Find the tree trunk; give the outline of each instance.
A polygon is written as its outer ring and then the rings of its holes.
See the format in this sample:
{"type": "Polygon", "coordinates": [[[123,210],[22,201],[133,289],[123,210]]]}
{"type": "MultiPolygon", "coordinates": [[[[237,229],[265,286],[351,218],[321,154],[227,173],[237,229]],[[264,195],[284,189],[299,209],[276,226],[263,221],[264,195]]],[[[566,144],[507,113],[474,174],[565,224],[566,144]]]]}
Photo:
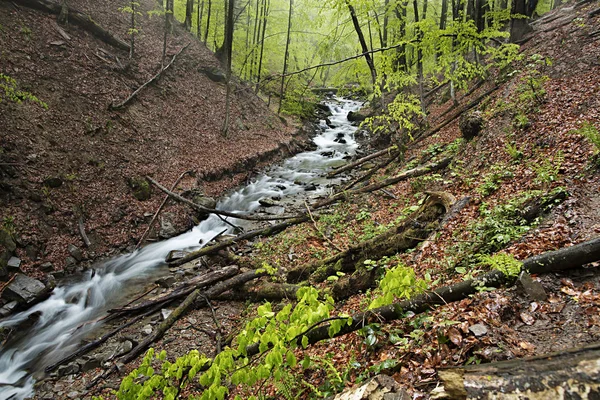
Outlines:
{"type": "Polygon", "coordinates": [[[226,76],[227,82],[225,116],[222,129],[223,136],[227,137],[229,130],[231,91],[231,79],[232,73],[231,69],[232,61],[232,52],[234,28],[234,6],[235,0],[228,0],[227,5],[226,24],[224,42],[226,76]]]}
{"type": "Polygon", "coordinates": [[[186,29],[191,32],[192,24],[193,9],[194,5],[194,0],[186,0],[186,9],[184,25],[185,29],[186,29]]]}
{"type": "Polygon", "coordinates": [[[207,41],[209,32],[211,16],[212,0],[208,0],[207,17],[203,42],[207,45],[207,41]]]}
{"type": "MultiPolygon", "coordinates": [[[[399,40],[404,41],[406,37],[406,24],[407,16],[408,0],[404,0],[402,3],[395,8],[396,17],[400,21],[399,32],[399,40]]],[[[402,46],[398,47],[396,61],[393,65],[394,71],[407,71],[408,69],[406,50],[406,45],[403,44],[402,46]]]]}
{"type": "MultiPolygon", "coordinates": [[[[531,31],[531,28],[528,23],[529,18],[512,18],[510,24],[510,42],[516,42],[522,39],[527,33],[531,31]]],[[[511,15],[527,16],[527,4],[526,0],[513,0],[512,5],[511,11],[511,15]]]]}
{"type": "Polygon", "coordinates": [[[551,354],[499,362],[438,370],[438,375],[443,383],[443,391],[438,391],[444,396],[435,398],[469,399],[492,398],[529,399],[586,398],[600,398],[600,344],[596,343],[582,348],[574,349],[551,354]]]}
{"type": "Polygon", "coordinates": [[[289,55],[289,47],[291,36],[292,15],[293,11],[293,0],[290,0],[289,6],[288,21],[287,34],[286,45],[284,55],[284,62],[280,88],[280,100],[279,104],[278,113],[281,112],[284,99],[284,90],[285,76],[287,72],[287,68],[289,55]]]}
{"type": "MultiPolygon", "coordinates": [[[[423,79],[423,55],[421,46],[421,42],[423,35],[421,29],[417,27],[416,29],[417,47],[417,65],[418,79],[419,91],[421,107],[421,110],[425,115],[426,111],[424,100],[423,79]]],[[[414,19],[417,24],[420,21],[418,7],[418,0],[413,0],[414,19]]],[[[427,7],[427,0],[424,0],[423,11],[423,19],[427,18],[425,14],[427,7]]]]}
{"type": "Polygon", "coordinates": [[[258,93],[261,76],[262,67],[264,50],[265,34],[268,20],[268,14],[270,6],[270,0],[263,0],[263,13],[262,11],[263,18],[260,51],[258,69],[256,74],[257,80],[255,91],[255,93],[258,93]]]}
{"type": "Polygon", "coordinates": [[[376,71],[374,63],[372,56],[369,52],[369,48],[368,48],[354,8],[350,3],[349,0],[346,0],[347,7],[348,7],[355,30],[358,36],[362,51],[364,54],[365,59],[371,73],[371,77],[373,86],[375,85],[377,77],[376,71]]]}
{"type": "Polygon", "coordinates": [[[197,12],[197,28],[196,33],[198,40],[202,40],[201,29],[201,25],[203,17],[204,5],[204,0],[200,1],[200,0],[199,1],[197,12]]]}

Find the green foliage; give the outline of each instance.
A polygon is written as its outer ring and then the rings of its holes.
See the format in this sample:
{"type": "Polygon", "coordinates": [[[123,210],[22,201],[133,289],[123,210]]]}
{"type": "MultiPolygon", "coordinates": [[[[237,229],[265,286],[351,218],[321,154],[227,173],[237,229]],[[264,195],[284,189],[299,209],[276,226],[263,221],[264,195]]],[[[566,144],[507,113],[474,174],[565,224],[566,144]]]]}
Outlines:
{"type": "Polygon", "coordinates": [[[508,142],[510,143],[506,143],[505,148],[506,151],[509,155],[513,161],[514,163],[518,163],[524,156],[523,152],[517,147],[516,143],[512,142],[508,142]]]}
{"type": "Polygon", "coordinates": [[[14,216],[5,216],[2,221],[2,229],[9,233],[10,235],[14,235],[16,230],[16,228],[14,216]]]}
{"type": "Polygon", "coordinates": [[[498,165],[493,165],[490,169],[491,172],[486,175],[481,185],[477,187],[476,192],[482,196],[485,197],[493,193],[498,190],[502,181],[513,178],[514,174],[504,166],[498,165]]]}
{"type": "Polygon", "coordinates": [[[517,90],[519,101],[519,105],[524,108],[526,112],[534,111],[536,107],[543,103],[546,95],[546,91],[543,86],[549,79],[549,77],[543,73],[545,67],[553,65],[552,64],[551,60],[542,56],[539,54],[534,54],[530,56],[529,61],[526,65],[525,70],[520,78],[520,83],[517,90]]]}
{"type": "MultiPolygon", "coordinates": [[[[149,350],[140,366],[125,378],[116,394],[117,398],[121,400],[137,399],[142,400],[161,395],[164,399],[175,399],[179,392],[196,379],[204,389],[199,399],[205,400],[223,400],[229,391],[230,385],[241,385],[247,389],[258,383],[268,380],[279,382],[289,379],[290,368],[294,368],[299,364],[292,350],[300,345],[307,347],[308,337],[304,335],[322,320],[329,318],[334,308],[334,300],[327,294],[322,302],[319,298],[319,293],[315,288],[304,287],[297,290],[297,305],[288,304],[276,313],[272,309],[271,304],[267,302],[257,308],[257,316],[246,324],[232,343],[232,347],[228,347],[211,360],[193,350],[172,362],[166,360],[166,354],[163,350],[156,358],[153,349],[149,350]],[[246,352],[249,345],[258,345],[260,355],[250,360],[246,352]],[[154,362],[160,362],[160,368],[153,368],[154,362]]],[[[347,316],[330,321],[329,335],[333,336],[349,321],[347,316]]],[[[301,363],[308,366],[311,361],[301,363]]]]}
{"type": "Polygon", "coordinates": [[[593,156],[591,162],[597,166],[600,166],[600,134],[597,128],[591,123],[586,121],[582,125],[579,129],[573,130],[569,133],[582,135],[584,137],[591,143],[595,146],[595,151],[593,156]]]}
{"type": "Polygon", "coordinates": [[[20,103],[24,101],[29,101],[35,103],[39,105],[45,109],[48,109],[48,105],[29,92],[20,90],[18,89],[16,80],[7,75],[0,73],[0,103],[4,97],[10,101],[17,103],[20,103]]]}
{"type": "Polygon", "coordinates": [[[441,175],[436,173],[437,174],[430,174],[421,176],[410,180],[410,184],[411,188],[414,193],[418,193],[422,192],[426,190],[433,184],[440,183],[444,181],[441,175]]]}
{"type": "Polygon", "coordinates": [[[412,134],[418,127],[416,123],[417,118],[423,115],[419,98],[416,95],[403,93],[399,93],[387,107],[387,113],[382,115],[367,118],[364,123],[374,134],[382,131],[387,132],[394,130],[396,126],[405,131],[412,140],[412,134]]]}
{"type": "Polygon", "coordinates": [[[429,287],[425,280],[417,278],[413,269],[400,263],[397,265],[387,270],[384,276],[379,283],[379,288],[380,296],[371,302],[368,309],[372,309],[390,304],[397,298],[406,299],[423,292],[429,287]]]}
{"type": "Polygon", "coordinates": [[[558,180],[559,173],[561,168],[564,161],[564,155],[562,151],[558,151],[552,158],[544,158],[541,162],[535,163],[531,163],[530,165],[536,175],[534,182],[542,187],[546,187],[552,183],[558,180]]]}
{"type": "Polygon", "coordinates": [[[492,255],[479,255],[480,264],[502,272],[505,276],[514,278],[520,274],[522,267],[522,263],[517,260],[511,255],[504,253],[499,253],[492,255]]]}

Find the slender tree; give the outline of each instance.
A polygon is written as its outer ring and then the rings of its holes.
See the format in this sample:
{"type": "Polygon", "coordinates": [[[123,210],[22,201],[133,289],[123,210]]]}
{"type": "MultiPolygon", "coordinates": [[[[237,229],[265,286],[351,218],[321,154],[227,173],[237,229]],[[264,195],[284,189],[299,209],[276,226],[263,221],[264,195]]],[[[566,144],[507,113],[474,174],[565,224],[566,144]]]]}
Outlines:
{"type": "Polygon", "coordinates": [[[201,29],[201,25],[203,17],[204,5],[204,0],[200,1],[200,0],[199,1],[197,12],[197,25],[196,34],[198,39],[202,41],[201,29]]]}
{"type": "Polygon", "coordinates": [[[270,0],[263,0],[263,9],[262,14],[263,18],[262,29],[260,44],[260,51],[258,67],[257,74],[256,73],[257,81],[255,91],[255,93],[258,93],[260,81],[261,81],[261,74],[262,70],[264,49],[265,39],[265,35],[268,19],[269,10],[270,6],[270,0]]]}
{"type": "Polygon", "coordinates": [[[293,10],[293,0],[290,0],[289,6],[288,21],[287,33],[286,44],[284,55],[283,73],[282,73],[280,89],[280,100],[279,104],[278,113],[282,112],[281,111],[284,99],[284,92],[285,76],[287,72],[288,61],[289,55],[289,48],[291,37],[292,18],[293,10]]]}
{"type": "Polygon", "coordinates": [[[207,43],[210,25],[211,17],[212,0],[208,0],[207,13],[207,19],[205,29],[204,38],[203,40],[206,45],[207,43]]]}
{"type": "Polygon", "coordinates": [[[186,4],[184,26],[188,31],[191,31],[192,25],[192,20],[194,4],[194,0],[186,0],[186,4]]]}
{"type": "Polygon", "coordinates": [[[231,77],[232,53],[234,29],[234,12],[235,0],[228,0],[227,4],[225,22],[225,28],[224,32],[225,34],[223,46],[224,50],[226,74],[226,84],[227,88],[226,93],[226,103],[225,118],[222,129],[223,136],[228,136],[229,127],[231,94],[231,77]]]}
{"type": "Polygon", "coordinates": [[[371,73],[372,84],[375,85],[377,79],[377,75],[374,62],[372,56],[369,51],[364,35],[360,26],[356,12],[349,0],[345,0],[347,6],[352,20],[353,25],[358,36],[360,45],[366,61],[371,73]]]}

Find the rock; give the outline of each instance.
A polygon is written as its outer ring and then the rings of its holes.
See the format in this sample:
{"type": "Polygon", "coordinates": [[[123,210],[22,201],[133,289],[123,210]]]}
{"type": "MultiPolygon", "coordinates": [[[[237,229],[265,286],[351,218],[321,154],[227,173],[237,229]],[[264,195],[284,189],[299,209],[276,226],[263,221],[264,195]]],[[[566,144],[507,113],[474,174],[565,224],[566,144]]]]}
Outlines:
{"type": "Polygon", "coordinates": [[[317,190],[317,186],[318,185],[310,183],[312,184],[308,184],[304,189],[306,191],[313,191],[317,190]]]}
{"type": "Polygon", "coordinates": [[[66,257],[65,262],[66,267],[68,268],[72,268],[77,264],[77,260],[74,258],[70,256],[68,257],[66,257]]]}
{"type": "Polygon", "coordinates": [[[546,301],[548,297],[541,283],[533,280],[530,274],[524,271],[520,275],[518,281],[518,285],[529,298],[534,301],[546,301]]]}
{"type": "Polygon", "coordinates": [[[80,393],[76,391],[72,391],[68,393],[67,396],[72,399],[76,399],[79,398],[80,394],[80,393]]]}
{"type": "Polygon", "coordinates": [[[364,121],[367,117],[364,115],[358,112],[356,112],[350,111],[347,116],[348,121],[355,122],[360,122],[364,121]]]}
{"type": "Polygon", "coordinates": [[[65,275],[65,274],[64,270],[57,270],[53,272],[52,273],[51,275],[56,279],[60,279],[64,277],[65,275]]]}
{"type": "Polygon", "coordinates": [[[380,374],[369,380],[361,386],[349,389],[346,390],[330,398],[333,400],[408,400],[412,398],[405,389],[400,386],[392,377],[382,374],[380,374]]]}
{"type": "Polygon", "coordinates": [[[163,320],[166,320],[172,312],[174,310],[168,309],[161,309],[161,315],[163,320]]]}
{"type": "Polygon", "coordinates": [[[151,195],[150,184],[142,177],[133,177],[128,179],[128,186],[132,189],[132,193],[135,198],[140,201],[144,201],[149,199],[151,195]]]}
{"type": "Polygon", "coordinates": [[[81,262],[83,258],[83,254],[81,250],[76,246],[72,244],[69,244],[68,247],[68,251],[69,253],[76,261],[81,262]]]}
{"type": "Polygon", "coordinates": [[[173,224],[165,218],[161,218],[159,236],[162,238],[167,239],[173,237],[177,235],[177,232],[173,224]]]}
{"type": "Polygon", "coordinates": [[[53,271],[54,268],[52,263],[51,262],[47,262],[40,265],[40,270],[47,273],[51,271],[53,271]]]}
{"type": "Polygon", "coordinates": [[[200,72],[204,74],[211,80],[215,82],[221,83],[225,83],[227,81],[227,77],[223,71],[216,67],[204,67],[199,69],[200,72]]]}
{"type": "Polygon", "coordinates": [[[159,278],[159,279],[155,281],[155,283],[164,288],[169,288],[175,284],[176,283],[176,279],[172,276],[167,276],[165,277],[159,278]]]}
{"type": "Polygon", "coordinates": [[[51,188],[56,188],[60,187],[63,183],[63,182],[62,178],[58,177],[50,177],[46,179],[43,182],[44,185],[51,188]]]}
{"type": "Polygon", "coordinates": [[[7,265],[9,272],[18,272],[20,271],[21,259],[18,258],[13,256],[8,260],[7,265]]]}
{"type": "Polygon", "coordinates": [[[45,291],[45,287],[43,283],[35,279],[21,273],[17,273],[10,284],[5,288],[2,297],[11,301],[16,301],[20,303],[29,303],[34,300],[45,291]]]}
{"type": "Polygon", "coordinates": [[[335,128],[335,125],[333,125],[329,118],[325,118],[325,122],[328,127],[332,129],[335,128]]]}
{"type": "Polygon", "coordinates": [[[142,334],[145,336],[147,336],[151,334],[153,330],[152,326],[148,324],[149,325],[145,325],[142,329],[142,334]]]}
{"type": "Polygon", "coordinates": [[[16,249],[17,246],[11,233],[4,229],[0,228],[0,246],[3,246],[9,253],[13,253],[16,249]]]}
{"type": "Polygon", "coordinates": [[[17,301],[13,301],[6,304],[1,308],[0,309],[0,318],[3,318],[8,316],[12,314],[15,308],[17,307],[18,303],[17,301]]]}
{"type": "Polygon", "coordinates": [[[469,331],[475,335],[477,337],[479,337],[487,334],[488,331],[486,326],[482,324],[475,324],[469,327],[469,331]]]}
{"type": "Polygon", "coordinates": [[[279,202],[272,199],[266,198],[259,200],[259,204],[264,207],[268,207],[279,206],[280,204],[279,202]]]}
{"type": "Polygon", "coordinates": [[[97,358],[92,357],[91,359],[85,360],[80,363],[82,372],[86,372],[101,367],[102,361],[97,358]]]}
{"type": "Polygon", "coordinates": [[[484,124],[483,114],[479,111],[467,111],[462,114],[459,121],[459,127],[463,137],[467,140],[471,140],[479,134],[483,128],[484,124]]]}
{"type": "Polygon", "coordinates": [[[189,252],[181,250],[173,250],[171,251],[170,251],[165,259],[165,262],[169,263],[180,259],[186,256],[189,252]]]}
{"type": "Polygon", "coordinates": [[[115,356],[120,356],[130,352],[133,348],[133,343],[129,340],[125,340],[118,346],[115,352],[115,356]]]}
{"type": "Polygon", "coordinates": [[[72,375],[78,373],[80,369],[79,364],[75,362],[73,362],[66,365],[59,366],[57,370],[57,372],[58,376],[63,377],[61,376],[72,375]]]}

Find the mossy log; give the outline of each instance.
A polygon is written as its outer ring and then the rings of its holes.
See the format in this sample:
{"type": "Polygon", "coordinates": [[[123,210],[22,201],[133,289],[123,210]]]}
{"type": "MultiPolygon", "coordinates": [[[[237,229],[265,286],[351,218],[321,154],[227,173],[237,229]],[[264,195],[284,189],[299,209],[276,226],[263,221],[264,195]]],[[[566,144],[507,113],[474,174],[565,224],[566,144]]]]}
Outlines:
{"type": "Polygon", "coordinates": [[[556,353],[528,358],[455,368],[447,368],[438,370],[438,374],[444,385],[434,391],[436,399],[482,399],[489,398],[532,399],[550,399],[567,398],[571,399],[600,398],[600,344],[597,343],[586,347],[569,350],[556,353]]]}
{"type": "Polygon", "coordinates": [[[285,299],[296,299],[296,293],[300,287],[300,286],[285,283],[271,282],[261,282],[257,284],[253,282],[252,284],[247,284],[234,290],[225,293],[215,298],[215,300],[240,301],[252,301],[256,302],[263,301],[277,301],[285,299]]]}
{"type": "Polygon", "coordinates": [[[444,192],[431,192],[422,206],[407,218],[404,223],[372,239],[362,242],[357,245],[324,260],[297,267],[287,272],[287,281],[293,283],[309,278],[317,282],[325,280],[329,276],[334,275],[338,272],[352,272],[364,264],[366,260],[375,260],[413,248],[422,241],[426,240],[429,235],[437,226],[441,218],[455,201],[454,196],[444,192]]]}
{"type": "MultiPolygon", "coordinates": [[[[87,31],[106,43],[120,49],[129,51],[130,47],[128,43],[120,39],[94,21],[91,16],[75,9],[68,7],[68,22],[78,26],[87,31]]],[[[65,14],[62,4],[48,0],[12,0],[17,4],[36,9],[60,16],[61,14],[65,14]]]]}

